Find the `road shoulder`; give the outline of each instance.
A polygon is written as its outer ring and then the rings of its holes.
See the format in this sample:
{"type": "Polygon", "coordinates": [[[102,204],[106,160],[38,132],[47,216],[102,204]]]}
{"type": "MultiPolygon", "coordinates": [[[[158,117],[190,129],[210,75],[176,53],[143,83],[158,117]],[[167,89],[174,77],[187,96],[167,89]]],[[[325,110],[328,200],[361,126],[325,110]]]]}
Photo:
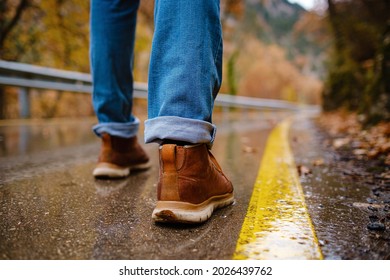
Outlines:
{"type": "Polygon", "coordinates": [[[329,145],[334,140],[328,132],[320,127],[316,119],[302,116],[295,119],[290,132],[290,141],[304,191],[309,213],[312,219],[325,259],[388,259],[390,255],[390,232],[389,201],[387,197],[389,185],[384,184],[382,193],[378,191],[378,185],[382,181],[369,169],[370,165],[359,164],[353,157],[351,151],[339,152],[329,145]]]}

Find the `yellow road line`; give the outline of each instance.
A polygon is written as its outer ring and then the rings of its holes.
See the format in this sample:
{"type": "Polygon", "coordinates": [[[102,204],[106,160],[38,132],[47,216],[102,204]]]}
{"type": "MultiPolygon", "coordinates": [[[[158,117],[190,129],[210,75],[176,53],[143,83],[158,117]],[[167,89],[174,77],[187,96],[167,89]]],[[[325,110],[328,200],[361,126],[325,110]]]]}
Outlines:
{"type": "Polygon", "coordinates": [[[244,221],[233,258],[240,259],[323,259],[322,254],[305,203],[302,189],[288,141],[288,132],[291,122],[287,120],[280,123],[270,134],[249,205],[246,217],[244,221]]]}

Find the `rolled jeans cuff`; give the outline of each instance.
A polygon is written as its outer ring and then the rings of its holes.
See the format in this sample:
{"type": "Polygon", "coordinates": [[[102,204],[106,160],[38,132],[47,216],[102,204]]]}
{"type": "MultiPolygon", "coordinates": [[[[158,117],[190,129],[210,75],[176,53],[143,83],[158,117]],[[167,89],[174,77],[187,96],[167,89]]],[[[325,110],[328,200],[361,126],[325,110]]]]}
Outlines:
{"type": "Polygon", "coordinates": [[[208,122],[200,120],[171,116],[165,116],[161,117],[158,117],[145,121],[145,143],[151,143],[153,142],[161,144],[163,140],[169,139],[170,140],[187,142],[195,144],[206,143],[211,148],[215,138],[216,130],[216,126],[208,122]]]}
{"type": "Polygon", "coordinates": [[[134,117],[133,116],[134,120],[132,122],[122,123],[111,122],[107,123],[100,123],[96,125],[92,128],[95,134],[100,137],[104,133],[111,134],[109,135],[125,138],[131,138],[137,135],[139,127],[140,122],[138,118],[134,117]]]}

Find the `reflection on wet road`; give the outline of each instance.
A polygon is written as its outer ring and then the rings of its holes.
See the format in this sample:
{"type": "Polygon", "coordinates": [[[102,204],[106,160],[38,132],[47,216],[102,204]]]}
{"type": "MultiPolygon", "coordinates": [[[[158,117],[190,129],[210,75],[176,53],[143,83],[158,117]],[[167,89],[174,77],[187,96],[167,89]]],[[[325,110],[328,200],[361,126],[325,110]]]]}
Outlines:
{"type": "Polygon", "coordinates": [[[99,142],[89,129],[95,120],[62,121],[58,123],[49,123],[0,125],[0,144],[1,148],[0,161],[1,174],[0,179],[0,259],[228,259],[232,257],[254,184],[266,140],[271,129],[285,114],[249,112],[245,114],[238,112],[216,113],[214,117],[218,130],[213,152],[223,168],[233,182],[235,189],[236,202],[233,206],[216,211],[210,221],[199,226],[178,226],[156,225],[151,220],[151,215],[156,199],[156,186],[158,165],[157,146],[153,144],[144,146],[153,161],[153,167],[146,172],[133,174],[124,180],[94,180],[91,175],[99,149],[99,142]]]}
{"type": "MultiPolygon", "coordinates": [[[[230,259],[237,253],[236,248],[250,201],[256,193],[257,177],[265,146],[275,125],[286,117],[287,113],[263,112],[242,112],[238,111],[215,113],[214,121],[218,128],[213,152],[227,175],[231,178],[235,188],[236,203],[230,207],[218,210],[207,223],[197,226],[178,226],[153,224],[151,214],[156,202],[156,186],[158,174],[158,148],[156,144],[143,145],[151,158],[153,165],[151,169],[142,173],[135,173],[123,180],[94,180],[91,173],[97,159],[100,143],[91,130],[94,119],[0,121],[0,259],[230,259]]],[[[364,210],[371,203],[367,199],[370,189],[366,186],[355,184],[346,184],[331,164],[333,155],[321,148],[313,122],[306,117],[295,116],[291,127],[290,140],[295,162],[308,166],[314,161],[323,158],[324,166],[314,168],[312,176],[300,177],[308,209],[325,259],[383,259],[388,257],[388,238],[377,239],[377,233],[367,232],[364,210]]],[[[272,220],[287,220],[289,216],[299,215],[300,207],[290,215],[283,210],[292,210],[290,195],[278,199],[279,206],[262,206],[272,194],[284,191],[277,179],[274,188],[270,187],[268,195],[262,192],[267,189],[267,179],[260,194],[262,201],[257,207],[266,209],[267,216],[257,217],[260,223],[256,228],[257,235],[255,241],[262,240],[253,253],[258,258],[257,252],[261,251],[261,258],[290,258],[285,250],[279,251],[274,236],[293,240],[295,236],[259,235],[261,226],[271,228],[272,232],[281,233],[284,229],[295,230],[295,224],[276,225],[272,220]]],[[[308,243],[305,236],[297,242],[308,243]]],[[[269,167],[268,174],[273,174],[274,168],[269,167]]]]}
{"type": "Polygon", "coordinates": [[[96,138],[91,132],[91,124],[96,121],[92,119],[67,119],[63,120],[59,119],[50,120],[14,121],[4,121],[0,122],[0,157],[7,157],[19,155],[26,155],[38,152],[54,150],[63,147],[81,145],[90,143],[96,138]]]}

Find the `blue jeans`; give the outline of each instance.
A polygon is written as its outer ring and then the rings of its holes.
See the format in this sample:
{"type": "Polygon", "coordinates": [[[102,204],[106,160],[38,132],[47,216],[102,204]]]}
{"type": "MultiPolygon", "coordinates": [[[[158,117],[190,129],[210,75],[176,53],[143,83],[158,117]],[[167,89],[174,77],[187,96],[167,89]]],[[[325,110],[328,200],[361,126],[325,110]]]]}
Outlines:
{"type": "MultiPolygon", "coordinates": [[[[148,90],[148,119],[145,123],[145,143],[160,142],[166,139],[197,143],[206,143],[211,145],[214,140],[216,128],[212,123],[212,112],[215,98],[220,88],[222,77],[222,31],[219,16],[220,11],[219,0],[155,0],[155,27],[149,71],[148,90]]],[[[99,122],[93,129],[98,136],[104,133],[128,138],[135,136],[138,130],[139,121],[132,113],[132,97],[133,85],[132,68],[137,10],[140,0],[92,0],[91,9],[91,64],[94,87],[93,94],[93,103],[99,122]]]]}

